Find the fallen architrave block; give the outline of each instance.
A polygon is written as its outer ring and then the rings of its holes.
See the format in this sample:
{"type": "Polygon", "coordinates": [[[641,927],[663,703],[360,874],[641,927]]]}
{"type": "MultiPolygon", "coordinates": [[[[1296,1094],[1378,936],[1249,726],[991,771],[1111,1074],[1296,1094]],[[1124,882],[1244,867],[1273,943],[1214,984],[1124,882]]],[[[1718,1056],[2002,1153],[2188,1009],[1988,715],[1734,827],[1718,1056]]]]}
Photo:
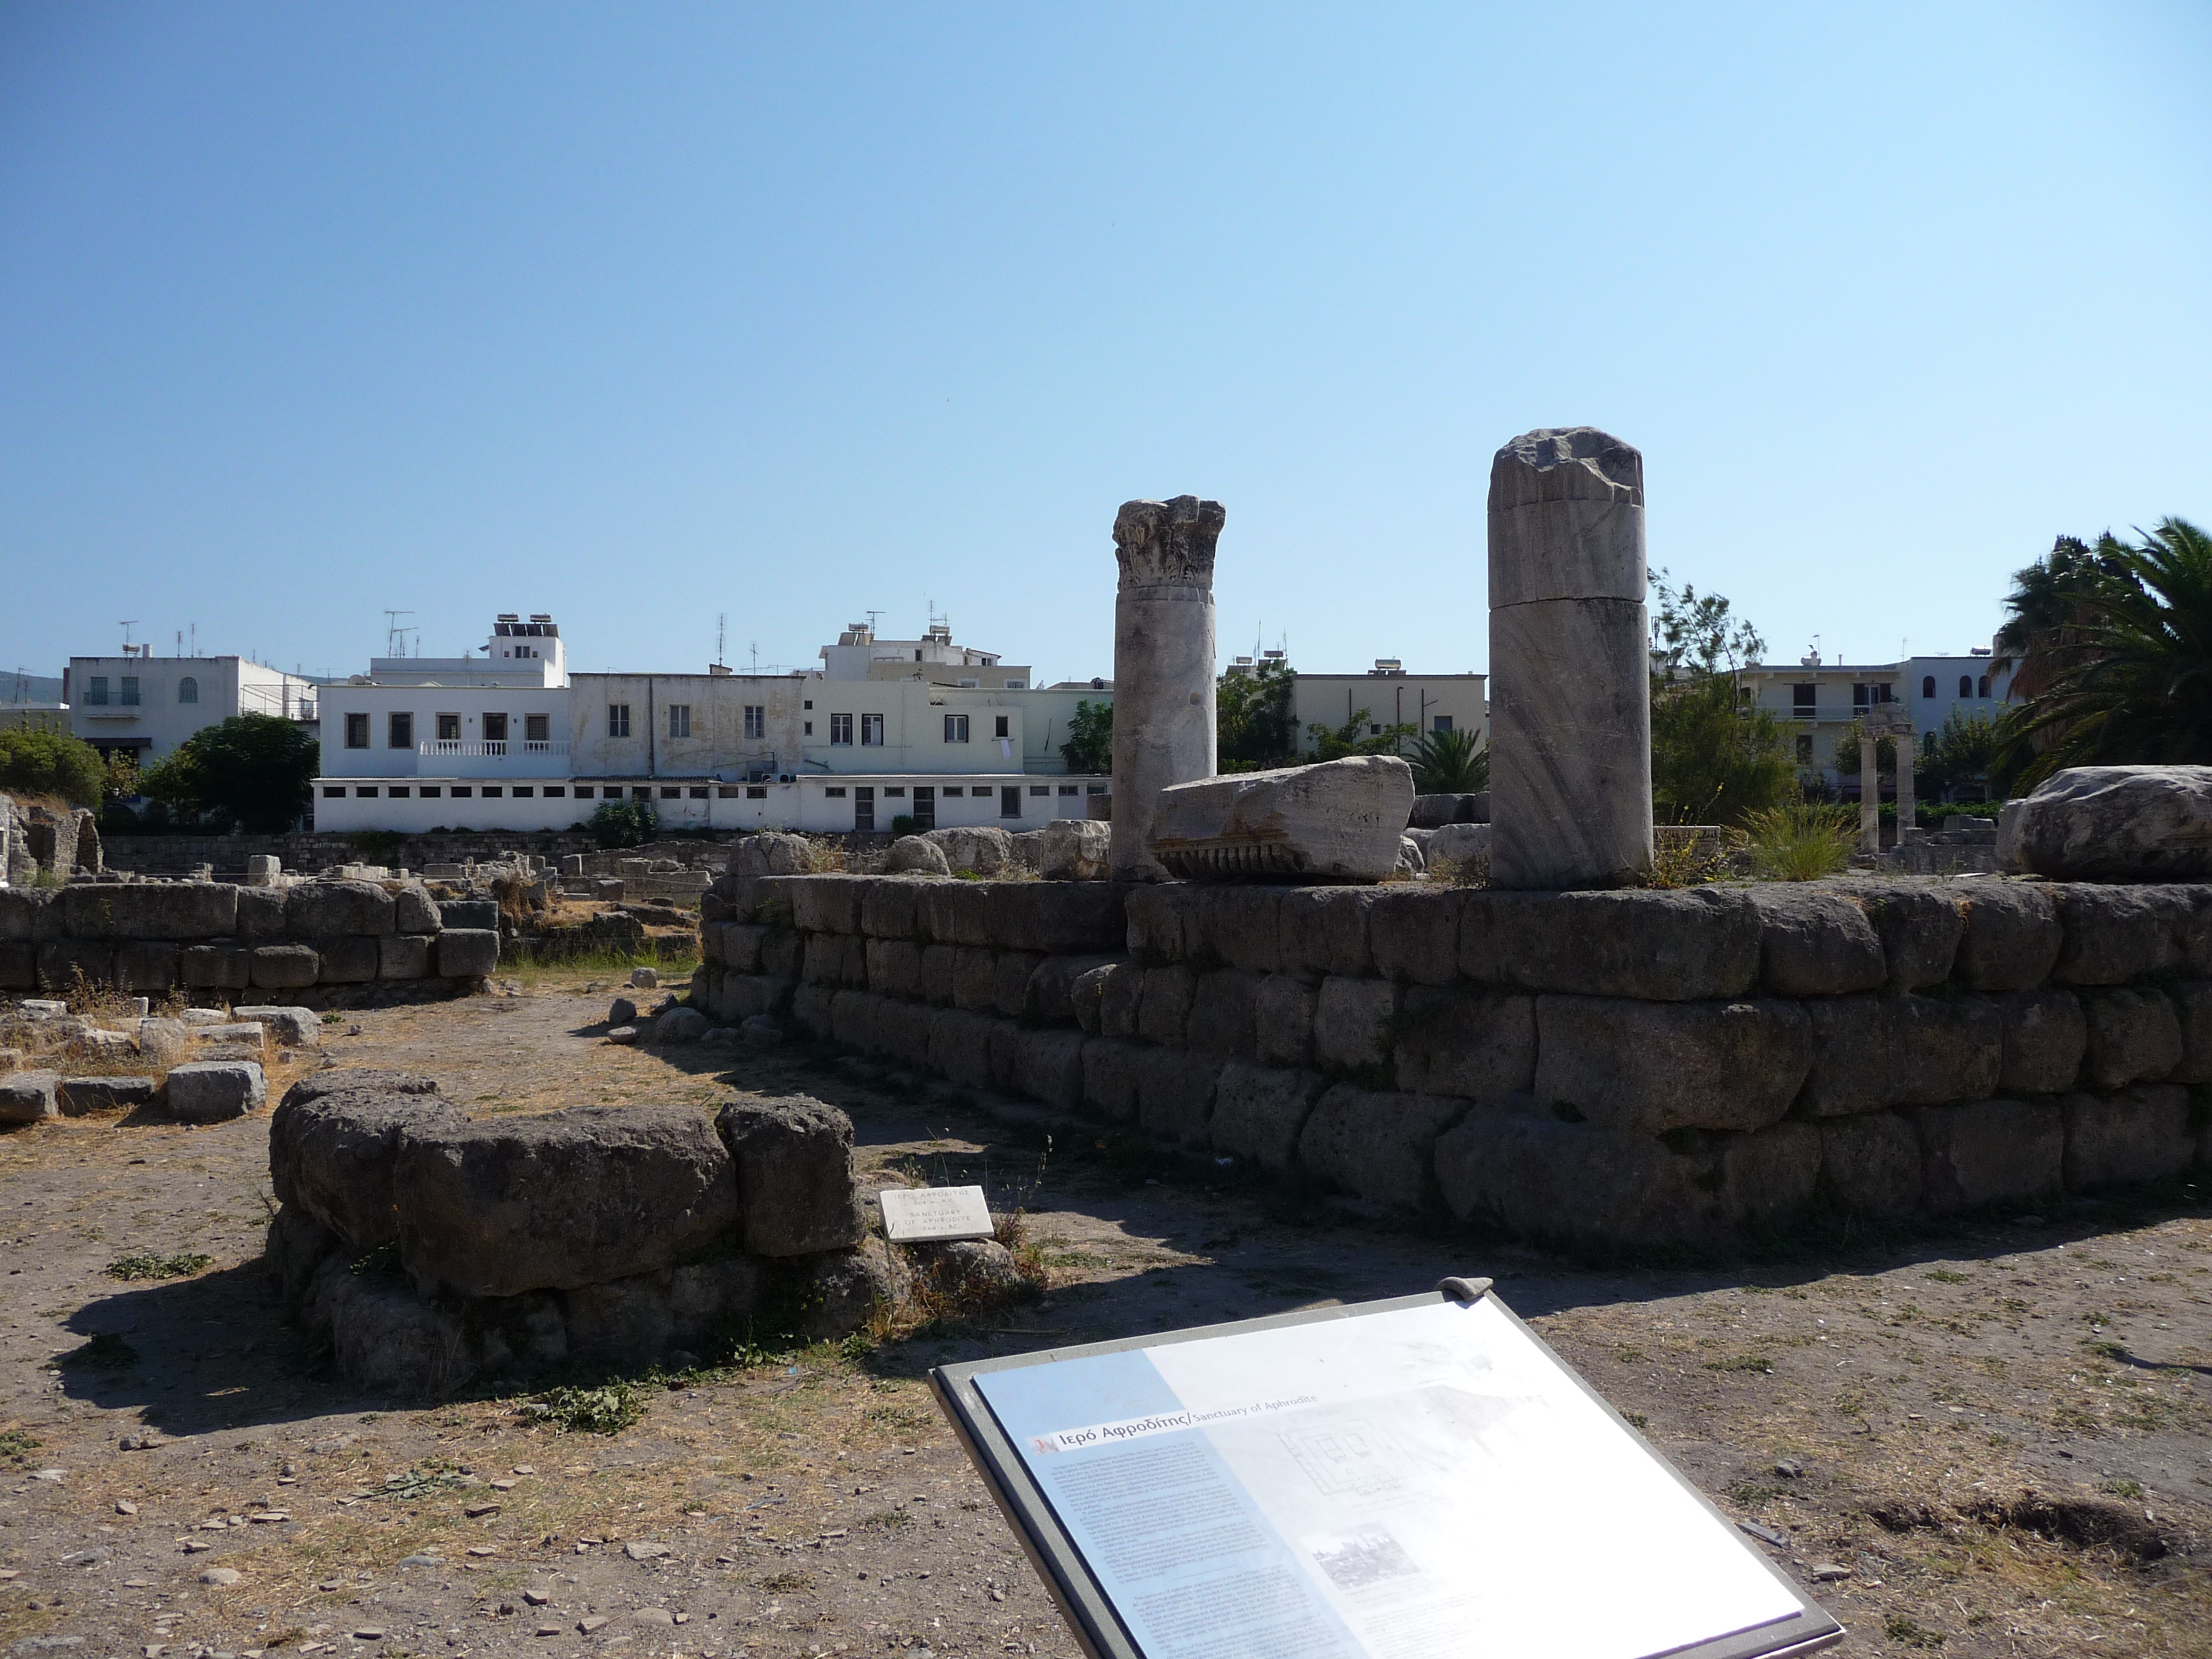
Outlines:
{"type": "Polygon", "coordinates": [[[1360,756],[1300,768],[1214,777],[1164,789],[1147,848],[1171,873],[1188,880],[1379,881],[1394,872],[1415,794],[1409,767],[1395,757],[1360,756]]]}

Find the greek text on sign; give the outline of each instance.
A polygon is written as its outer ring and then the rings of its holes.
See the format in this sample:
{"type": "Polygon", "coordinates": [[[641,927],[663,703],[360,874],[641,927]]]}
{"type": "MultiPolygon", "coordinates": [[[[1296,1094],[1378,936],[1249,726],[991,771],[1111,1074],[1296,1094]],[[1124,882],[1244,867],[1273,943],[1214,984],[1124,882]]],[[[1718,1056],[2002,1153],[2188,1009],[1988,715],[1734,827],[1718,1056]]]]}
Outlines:
{"type": "Polygon", "coordinates": [[[879,1194],[888,1237],[894,1243],[924,1243],[993,1237],[994,1229],[982,1188],[976,1186],[902,1189],[885,1188],[879,1194]]]}

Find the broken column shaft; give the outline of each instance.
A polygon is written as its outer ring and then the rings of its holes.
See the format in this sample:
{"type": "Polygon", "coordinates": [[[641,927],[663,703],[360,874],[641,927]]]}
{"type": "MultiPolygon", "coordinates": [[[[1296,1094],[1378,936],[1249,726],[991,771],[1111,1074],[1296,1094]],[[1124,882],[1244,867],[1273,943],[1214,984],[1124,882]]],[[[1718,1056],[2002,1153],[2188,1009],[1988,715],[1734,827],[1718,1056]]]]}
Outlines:
{"type": "Polygon", "coordinates": [[[1110,866],[1115,878],[1164,879],[1169,872],[1146,848],[1164,787],[1213,775],[1216,769],[1215,683],[1216,633],[1212,579],[1216,543],[1226,517],[1219,503],[1182,495],[1168,501],[1132,500],[1119,509],[1113,530],[1120,569],[1115,614],[1113,769],[1110,866]]]}
{"type": "Polygon", "coordinates": [[[1550,890],[1625,885],[1650,868],[1653,847],[1645,534],[1641,453],[1594,428],[1537,430],[1510,441],[1493,457],[1488,514],[1492,711],[1492,886],[1550,890]]]}

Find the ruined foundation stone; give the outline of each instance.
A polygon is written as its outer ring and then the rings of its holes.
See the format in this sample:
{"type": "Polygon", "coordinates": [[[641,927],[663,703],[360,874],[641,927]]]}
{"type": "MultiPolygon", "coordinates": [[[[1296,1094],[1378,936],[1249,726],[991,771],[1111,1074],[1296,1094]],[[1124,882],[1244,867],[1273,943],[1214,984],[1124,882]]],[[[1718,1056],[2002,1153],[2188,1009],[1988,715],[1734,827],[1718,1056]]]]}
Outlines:
{"type": "Polygon", "coordinates": [[[1414,798],[1411,769],[1395,756],[1358,756],[1304,767],[1207,778],[1163,789],[1147,845],[1152,855],[1174,876],[1199,880],[1376,882],[1390,874],[1398,863],[1401,835],[1414,798]]]}
{"type": "Polygon", "coordinates": [[[1183,495],[1165,501],[1135,500],[1121,506],[1113,532],[1120,571],[1115,613],[1115,683],[1110,865],[1117,878],[1158,880],[1168,872],[1147,849],[1160,793],[1168,786],[1212,776],[1216,769],[1215,682],[1216,632],[1212,580],[1216,544],[1226,517],[1220,504],[1183,495]]]}
{"type": "Polygon", "coordinates": [[[1532,431],[1502,447],[1492,460],[1488,518],[1493,757],[1491,884],[1497,888],[1550,890],[1620,885],[1650,866],[1653,848],[1643,459],[1638,450],[1594,428],[1532,431]]]}
{"type": "Polygon", "coordinates": [[[2014,868],[2072,880],[2144,879],[2195,880],[2212,876],[2212,766],[2102,766],[2067,769],[2047,780],[2022,800],[2008,804],[1999,823],[1999,859],[2014,868]]]}

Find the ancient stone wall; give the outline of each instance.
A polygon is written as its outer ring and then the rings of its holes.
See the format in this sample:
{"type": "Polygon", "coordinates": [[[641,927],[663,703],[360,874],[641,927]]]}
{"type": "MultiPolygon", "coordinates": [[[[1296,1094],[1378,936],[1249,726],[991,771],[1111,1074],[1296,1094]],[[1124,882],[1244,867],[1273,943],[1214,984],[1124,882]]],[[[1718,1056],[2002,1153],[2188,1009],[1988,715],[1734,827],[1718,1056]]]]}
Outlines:
{"type": "Polygon", "coordinates": [[[888,1286],[886,1273],[869,1252],[852,1166],[850,1121],[811,1099],[731,1101],[714,1119],[693,1106],[647,1103],[476,1120],[441,1097],[428,1078],[344,1070],[320,1073],[292,1088],[270,1123],[270,1178],[280,1207],[268,1231],[267,1260],[295,1314],[329,1341],[339,1370],[352,1382],[417,1395],[446,1393],[479,1376],[532,1370],[579,1359],[630,1364],[667,1356],[680,1363],[755,1321],[817,1336],[842,1334],[861,1324],[888,1286]]]}
{"type": "Polygon", "coordinates": [[[839,1042],[955,1079],[1134,1125],[1168,1143],[1314,1179],[1376,1203],[1580,1244],[1708,1240],[1779,1225],[1821,1207],[1872,1216],[1937,1214],[2166,1176],[2212,1157],[2198,1087],[2212,1081],[2212,887],[1998,880],[1849,882],[1559,894],[1462,889],[1001,883],[837,876],[725,878],[708,896],[695,1001],[721,1018],[778,1013],[839,1042]]]}
{"type": "MultiPolygon", "coordinates": [[[[364,860],[364,848],[353,836],[333,831],[263,836],[115,835],[104,838],[108,867],[145,875],[183,876],[207,865],[217,872],[244,872],[249,855],[276,856],[284,870],[312,874],[364,860]]],[[[396,850],[378,843],[374,862],[418,871],[429,865],[490,860],[512,849],[552,860],[568,854],[597,853],[596,838],[584,832],[526,832],[519,830],[414,835],[401,837],[396,850]]]]}
{"type": "Polygon", "coordinates": [[[271,1000],[264,993],[298,994],[382,981],[452,981],[482,978],[497,968],[500,936],[495,928],[444,927],[438,906],[420,883],[313,880],[269,888],[210,882],[86,882],[55,888],[0,888],[0,991],[66,991],[76,978],[132,993],[159,995],[177,988],[241,1000],[271,1000]]]}

